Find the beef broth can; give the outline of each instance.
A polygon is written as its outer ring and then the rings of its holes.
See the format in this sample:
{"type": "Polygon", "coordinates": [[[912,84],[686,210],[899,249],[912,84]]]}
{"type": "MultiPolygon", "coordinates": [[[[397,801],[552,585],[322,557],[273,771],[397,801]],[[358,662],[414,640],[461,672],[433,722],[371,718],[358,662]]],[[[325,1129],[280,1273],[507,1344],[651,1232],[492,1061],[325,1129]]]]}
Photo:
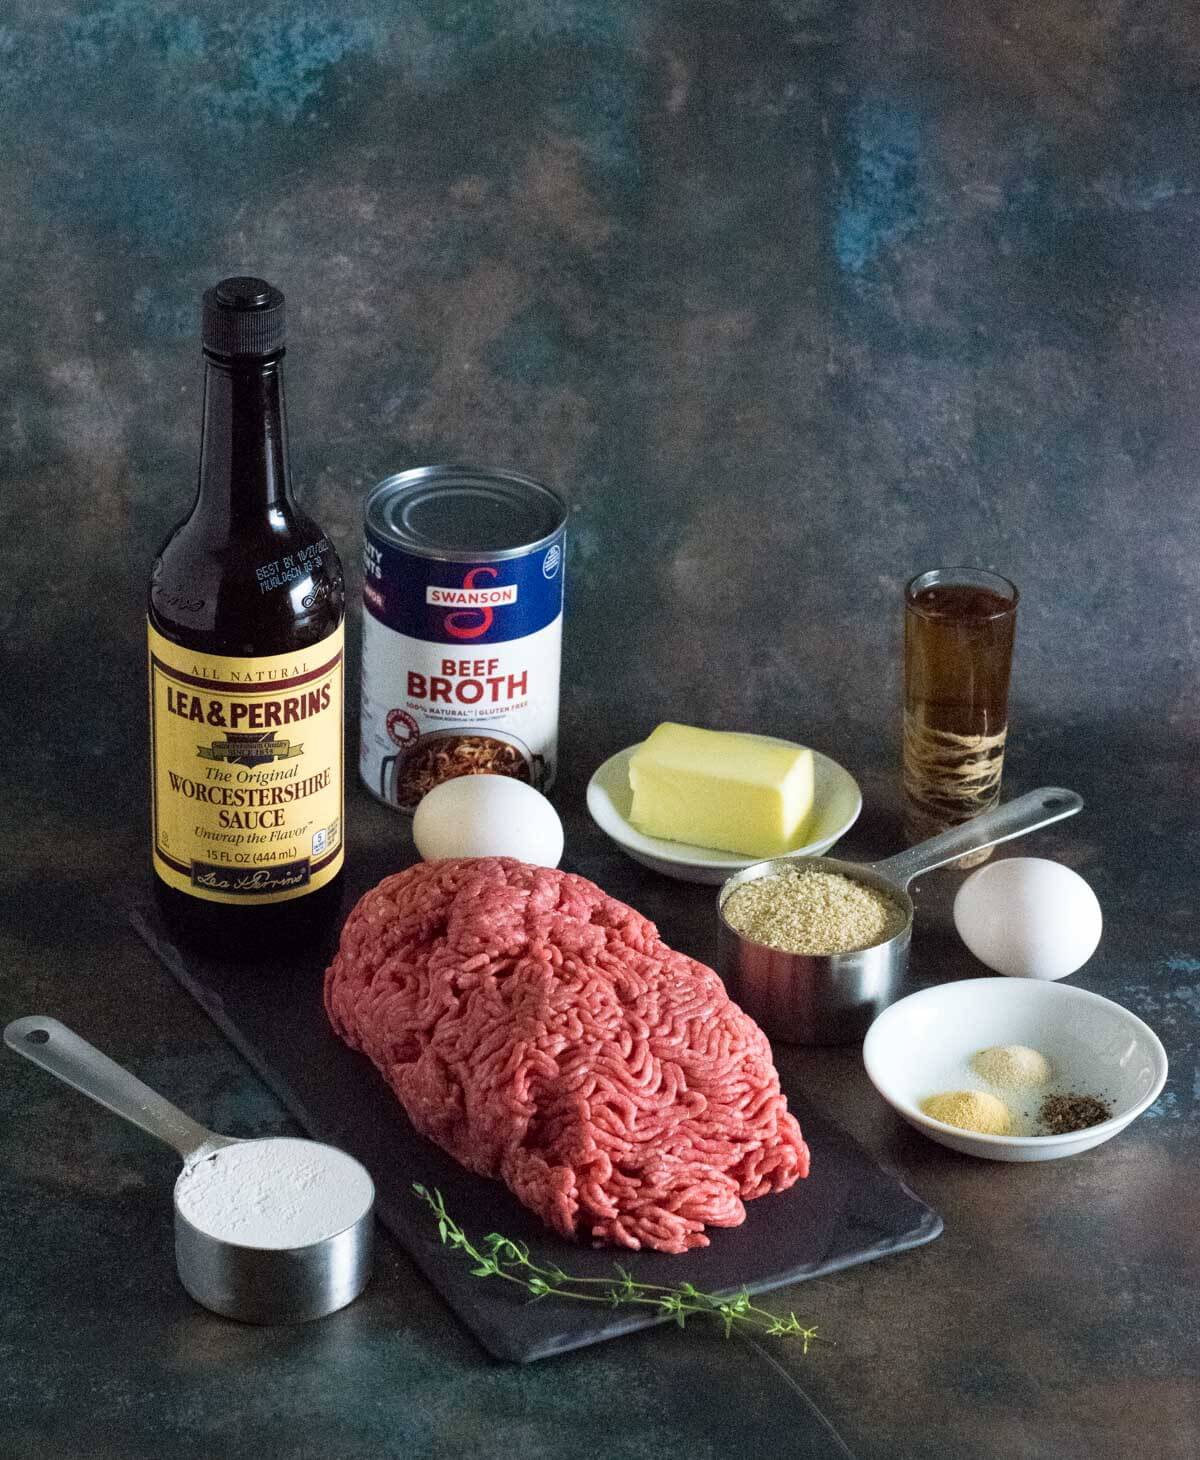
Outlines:
{"type": "Polygon", "coordinates": [[[411,813],[425,792],[441,781],[465,774],[505,774],[545,791],[552,785],[556,767],[564,571],[565,505],[553,491],[533,480],[509,471],[435,465],[387,477],[369,493],[365,507],[364,590],[360,772],[369,790],[389,806],[411,813]]]}

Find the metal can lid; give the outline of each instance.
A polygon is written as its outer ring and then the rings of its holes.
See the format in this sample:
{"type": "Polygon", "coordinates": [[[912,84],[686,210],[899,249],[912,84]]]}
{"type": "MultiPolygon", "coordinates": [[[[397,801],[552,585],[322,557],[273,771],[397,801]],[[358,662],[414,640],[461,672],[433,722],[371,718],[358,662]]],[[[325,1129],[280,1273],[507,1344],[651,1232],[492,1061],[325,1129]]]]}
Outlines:
{"type": "Polygon", "coordinates": [[[566,506],[556,492],[533,479],[512,471],[456,465],[440,465],[413,469],[390,476],[370,491],[365,504],[366,527],[376,536],[419,556],[450,561],[499,560],[518,557],[547,543],[560,533],[566,521],[566,506]]]}

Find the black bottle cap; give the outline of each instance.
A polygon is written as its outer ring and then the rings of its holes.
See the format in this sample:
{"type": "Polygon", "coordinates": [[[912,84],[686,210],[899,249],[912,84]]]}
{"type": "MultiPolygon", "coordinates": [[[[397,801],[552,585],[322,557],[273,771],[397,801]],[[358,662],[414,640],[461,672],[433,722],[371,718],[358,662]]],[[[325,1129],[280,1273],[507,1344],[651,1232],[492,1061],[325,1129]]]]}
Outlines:
{"type": "Polygon", "coordinates": [[[205,351],[218,356],[267,356],[283,349],[286,333],[285,306],[283,293],[259,277],[235,276],[223,280],[203,294],[202,339],[205,351]]]}

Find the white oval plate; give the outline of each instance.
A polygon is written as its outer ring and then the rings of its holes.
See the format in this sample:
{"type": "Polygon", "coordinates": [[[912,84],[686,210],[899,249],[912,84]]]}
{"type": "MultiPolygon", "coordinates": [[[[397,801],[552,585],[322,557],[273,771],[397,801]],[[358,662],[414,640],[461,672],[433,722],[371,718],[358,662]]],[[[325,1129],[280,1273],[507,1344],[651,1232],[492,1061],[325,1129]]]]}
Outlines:
{"type": "MultiPolygon", "coordinates": [[[[597,769],[587,786],[587,807],[595,823],[634,860],[652,870],[678,880],[715,885],[761,859],[648,836],[634,828],[629,820],[632,800],[628,769],[630,759],[639,746],[633,745],[612,756],[597,769]]],[[[785,855],[792,857],[823,854],[852,827],[861,812],[862,800],[859,785],[847,771],[830,758],[814,750],[814,806],[805,830],[806,843],[785,855]]],[[[767,743],[799,748],[796,743],[766,736],[752,736],[767,743]]]]}
{"type": "Polygon", "coordinates": [[[1111,1139],[1159,1097],[1167,1076],[1167,1059],[1160,1040],[1142,1020],[1115,1002],[1073,985],[1024,978],[984,977],[939,984],[907,996],[884,1010],[869,1028],[862,1051],[866,1071],[875,1088],[903,1119],[931,1140],[964,1154],[1009,1162],[1043,1161],[1077,1154],[1111,1139]],[[1023,1132],[1004,1136],[965,1131],[924,1114],[919,1103],[940,1090],[978,1088],[1006,1100],[1023,1132]],[[1003,1091],[986,1083],[968,1067],[972,1056],[985,1047],[1017,1043],[1041,1051],[1053,1068],[1048,1086],[1024,1092],[1003,1091]],[[1035,1110],[1046,1093],[1073,1091],[1107,1098],[1114,1115],[1100,1124],[1063,1135],[1035,1135],[1035,1110]]]}

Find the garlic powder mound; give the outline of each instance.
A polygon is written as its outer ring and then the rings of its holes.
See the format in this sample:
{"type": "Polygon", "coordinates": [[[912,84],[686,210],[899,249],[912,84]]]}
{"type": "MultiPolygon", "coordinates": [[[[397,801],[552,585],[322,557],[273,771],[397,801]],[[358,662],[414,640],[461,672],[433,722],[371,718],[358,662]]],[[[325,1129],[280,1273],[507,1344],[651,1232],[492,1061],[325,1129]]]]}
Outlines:
{"type": "Polygon", "coordinates": [[[921,1102],[921,1110],[927,1115],[944,1123],[975,1133],[1005,1135],[1010,1133],[1012,1124],[1010,1112],[1005,1104],[995,1096],[982,1091],[968,1090],[943,1092],[930,1097],[921,1102]]]}

